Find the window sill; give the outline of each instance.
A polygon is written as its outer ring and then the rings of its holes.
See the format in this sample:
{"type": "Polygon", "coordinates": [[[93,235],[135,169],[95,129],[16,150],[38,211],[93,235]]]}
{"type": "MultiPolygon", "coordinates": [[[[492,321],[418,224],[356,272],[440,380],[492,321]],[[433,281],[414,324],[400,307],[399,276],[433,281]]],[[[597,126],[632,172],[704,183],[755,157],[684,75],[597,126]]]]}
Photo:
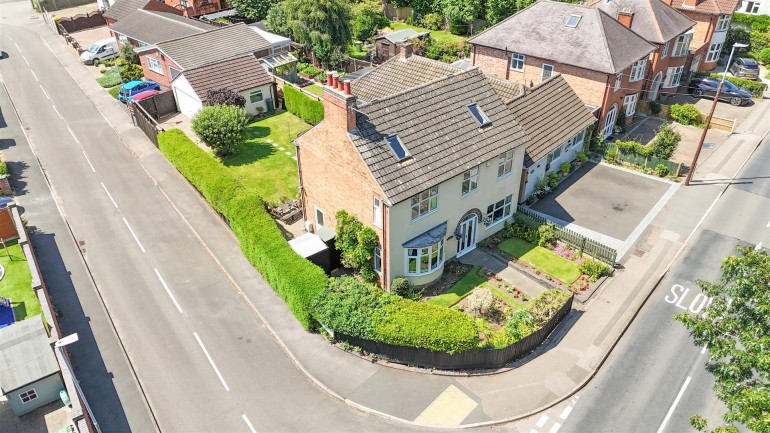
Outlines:
{"type": "Polygon", "coordinates": [[[461,194],[461,198],[464,198],[472,195],[478,191],[479,189],[477,188],[473,190],[464,194],[461,194]]]}
{"type": "Polygon", "coordinates": [[[510,172],[504,174],[500,176],[497,176],[497,180],[500,180],[510,176],[513,172],[514,171],[510,171],[510,172]]]}
{"type": "Polygon", "coordinates": [[[509,68],[510,71],[517,72],[524,72],[524,69],[519,69],[509,68]]]}
{"type": "Polygon", "coordinates": [[[430,275],[441,269],[443,269],[444,261],[442,260],[437,266],[435,269],[422,273],[410,273],[407,271],[405,271],[405,276],[410,277],[421,277],[425,276],[430,275]]]}
{"type": "Polygon", "coordinates": [[[508,215],[493,223],[485,227],[485,231],[497,226],[504,222],[510,218],[511,218],[511,215],[508,215]]]}

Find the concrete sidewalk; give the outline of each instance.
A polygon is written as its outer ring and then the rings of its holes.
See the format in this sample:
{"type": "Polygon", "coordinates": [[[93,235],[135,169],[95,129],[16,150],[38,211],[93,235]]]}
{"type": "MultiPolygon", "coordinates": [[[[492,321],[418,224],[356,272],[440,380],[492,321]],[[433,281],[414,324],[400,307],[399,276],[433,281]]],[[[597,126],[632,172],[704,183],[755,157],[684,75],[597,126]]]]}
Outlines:
{"type": "Polygon", "coordinates": [[[472,376],[444,375],[435,371],[410,371],[372,362],[347,353],[329,344],[322,336],[305,332],[284,304],[243,256],[231,231],[131,122],[116,101],[100,88],[59,37],[46,28],[37,27],[42,37],[123,141],[104,145],[124,145],[133,153],[197,238],[230,279],[234,288],[261,318],[287,356],[307,378],[330,395],[364,411],[416,425],[445,426],[466,426],[509,421],[527,416],[563,401],[587,383],[602,363],[653,289],[680,248],[705,211],[724,186],[715,180],[728,178],[754,147],[758,136],[746,134],[717,148],[696,173],[697,179],[711,179],[698,188],[681,188],[639,239],[624,265],[582,310],[573,310],[561,325],[537,351],[500,374],[472,376]]]}

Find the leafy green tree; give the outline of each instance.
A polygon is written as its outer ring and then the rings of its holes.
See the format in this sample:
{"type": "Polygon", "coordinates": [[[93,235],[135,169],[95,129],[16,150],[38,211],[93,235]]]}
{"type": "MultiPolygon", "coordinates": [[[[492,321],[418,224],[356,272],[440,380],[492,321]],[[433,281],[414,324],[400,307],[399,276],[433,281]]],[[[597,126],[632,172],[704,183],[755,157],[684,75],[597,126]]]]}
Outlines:
{"type": "Polygon", "coordinates": [[[273,5],[268,12],[265,19],[265,25],[268,30],[274,33],[282,35],[291,39],[293,39],[291,29],[289,26],[289,15],[283,2],[280,2],[273,5]]]}
{"type": "Polygon", "coordinates": [[[133,45],[127,43],[121,45],[119,51],[119,58],[123,64],[140,64],[138,56],[134,49],[133,45]]]}
{"type": "Polygon", "coordinates": [[[371,283],[377,281],[377,275],[373,268],[374,250],[379,244],[379,240],[376,233],[370,228],[365,226],[353,216],[342,210],[336,212],[337,226],[337,235],[335,241],[335,245],[341,254],[341,261],[344,266],[357,270],[364,281],[371,283]]]}
{"type": "Polygon", "coordinates": [[[141,80],[144,75],[144,71],[141,65],[130,63],[128,64],[124,64],[118,68],[120,68],[120,75],[123,82],[127,82],[135,80],[141,80]]]}
{"type": "Polygon", "coordinates": [[[273,5],[276,4],[277,0],[232,0],[231,3],[238,11],[242,15],[248,18],[259,21],[264,19],[273,5]]]}
{"type": "Polygon", "coordinates": [[[669,159],[673,155],[681,140],[681,134],[674,129],[671,124],[665,123],[660,126],[657,134],[652,144],[652,154],[657,157],[663,159],[669,159]]]}
{"type": "MultiPolygon", "coordinates": [[[[770,433],[770,346],[770,265],[770,257],[766,252],[747,247],[737,247],[737,255],[726,258],[721,265],[722,275],[718,283],[697,281],[705,295],[714,300],[705,308],[705,313],[693,314],[686,312],[674,316],[691,332],[695,345],[708,347],[708,360],[705,368],[715,376],[714,390],[716,397],[726,404],[727,411],[723,416],[726,426],[715,428],[715,432],[738,431],[735,424],[739,422],[755,432],[770,433]]],[[[698,415],[691,418],[692,426],[701,431],[708,430],[705,420],[698,415]]]]}
{"type": "Polygon", "coordinates": [[[486,20],[489,25],[493,25],[512,15],[518,11],[518,4],[520,0],[487,0],[486,5],[486,20]]]}
{"type": "Polygon", "coordinates": [[[298,42],[308,47],[321,61],[325,66],[329,64],[330,60],[334,60],[335,53],[346,52],[351,41],[350,16],[350,6],[343,0],[286,0],[282,3],[288,16],[288,26],[291,30],[292,38],[298,42]]]}
{"type": "Polygon", "coordinates": [[[237,145],[241,143],[245,138],[246,134],[246,127],[248,123],[249,117],[247,113],[244,109],[234,105],[211,105],[203,108],[192,120],[192,127],[194,131],[203,142],[212,148],[217,156],[222,157],[232,154],[237,145]]]}
{"type": "MultiPolygon", "coordinates": [[[[728,55],[736,41],[738,43],[751,44],[751,39],[750,32],[743,27],[736,27],[728,29],[725,41],[722,48],[722,52],[728,55]]],[[[755,47],[752,46],[751,49],[755,51],[755,47]]]]}
{"type": "Polygon", "coordinates": [[[367,40],[375,36],[377,30],[381,29],[389,25],[389,20],[383,14],[383,7],[381,2],[377,0],[365,0],[353,5],[351,10],[351,14],[354,18],[351,24],[353,37],[357,40],[367,40]]]}
{"type": "Polygon", "coordinates": [[[468,24],[472,23],[477,17],[481,9],[481,0],[441,0],[443,15],[447,17],[450,21],[450,30],[454,29],[453,33],[458,33],[467,32],[468,24]]]}

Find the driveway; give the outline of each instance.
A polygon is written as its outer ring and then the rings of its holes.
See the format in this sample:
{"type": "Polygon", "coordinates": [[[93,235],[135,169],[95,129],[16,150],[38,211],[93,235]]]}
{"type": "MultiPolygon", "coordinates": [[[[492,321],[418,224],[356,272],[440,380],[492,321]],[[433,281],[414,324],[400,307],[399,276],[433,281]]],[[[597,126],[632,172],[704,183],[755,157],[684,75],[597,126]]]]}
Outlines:
{"type": "MultiPolygon", "coordinates": [[[[758,100],[751,100],[747,105],[735,107],[727,102],[723,101],[718,102],[715,111],[714,116],[722,118],[735,120],[736,127],[740,125],[748,116],[757,105],[758,100]]],[[[710,111],[713,101],[710,97],[706,97],[698,98],[691,95],[682,93],[667,98],[663,103],[667,105],[680,104],[694,104],[704,116],[710,111]]],[[[681,87],[681,92],[686,92],[686,87],[681,87]]]]}

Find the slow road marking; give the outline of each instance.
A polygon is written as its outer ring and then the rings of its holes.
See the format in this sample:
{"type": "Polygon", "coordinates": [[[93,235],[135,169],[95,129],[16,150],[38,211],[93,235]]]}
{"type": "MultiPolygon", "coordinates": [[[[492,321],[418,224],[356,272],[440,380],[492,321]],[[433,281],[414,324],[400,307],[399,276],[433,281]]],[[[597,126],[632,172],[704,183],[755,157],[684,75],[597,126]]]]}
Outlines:
{"type": "Polygon", "coordinates": [[[210,364],[214,370],[220,381],[224,387],[226,391],[230,390],[227,384],[224,379],[204,345],[202,341],[195,331],[193,334],[204,353],[210,364]]]}
{"type": "Polygon", "coordinates": [[[665,417],[662,423],[656,433],[662,433],[665,427],[673,413],[691,380],[691,376],[688,376],[665,417]]]}
{"type": "Polygon", "coordinates": [[[136,234],[132,228],[129,224],[125,217],[124,216],[123,220],[128,229],[143,253],[146,253],[146,251],[136,234]]]}
{"type": "Polygon", "coordinates": [[[157,276],[169,297],[170,297],[175,306],[180,314],[183,313],[183,312],[180,306],[175,297],[166,283],[160,274],[157,268],[153,268],[157,276]]]}

